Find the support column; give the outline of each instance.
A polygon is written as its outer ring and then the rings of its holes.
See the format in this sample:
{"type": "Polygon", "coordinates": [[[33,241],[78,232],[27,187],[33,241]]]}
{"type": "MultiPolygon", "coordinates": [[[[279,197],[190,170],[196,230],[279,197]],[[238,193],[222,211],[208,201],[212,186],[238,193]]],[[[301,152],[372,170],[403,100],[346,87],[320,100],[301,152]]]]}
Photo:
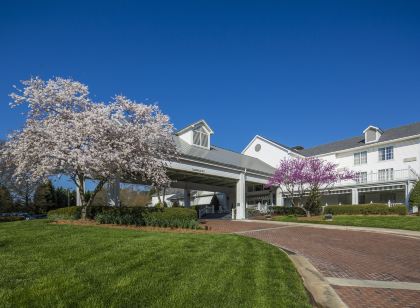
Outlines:
{"type": "Polygon", "coordinates": [[[117,178],[110,180],[107,185],[107,190],[108,204],[109,206],[116,207],[120,206],[120,180],[117,178]]]}
{"type": "Polygon", "coordinates": [[[284,206],[284,198],[282,192],[280,188],[277,188],[276,191],[276,206],[284,206]]]}
{"type": "Polygon", "coordinates": [[[246,197],[245,195],[246,191],[245,182],[246,184],[245,178],[245,174],[241,173],[239,177],[239,179],[236,185],[236,219],[245,219],[246,217],[246,197]]]}
{"type": "Polygon", "coordinates": [[[352,188],[352,205],[358,205],[359,203],[359,196],[358,189],[356,188],[352,188]]]}
{"type": "Polygon", "coordinates": [[[190,196],[191,198],[191,193],[189,189],[184,189],[184,207],[189,207],[187,208],[191,207],[191,201],[190,196]]]}
{"type": "Polygon", "coordinates": [[[410,194],[412,190],[414,187],[414,183],[409,181],[408,181],[406,185],[405,194],[405,204],[408,209],[409,207],[409,202],[410,194]]]}

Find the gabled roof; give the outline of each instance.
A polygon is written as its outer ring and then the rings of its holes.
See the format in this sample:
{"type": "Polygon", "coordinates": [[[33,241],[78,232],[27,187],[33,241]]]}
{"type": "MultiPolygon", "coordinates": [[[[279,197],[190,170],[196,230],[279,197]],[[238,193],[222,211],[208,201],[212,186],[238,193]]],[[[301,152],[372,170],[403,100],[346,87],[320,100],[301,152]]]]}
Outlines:
{"type": "Polygon", "coordinates": [[[202,119],[189,125],[183,128],[175,133],[177,135],[179,135],[195,127],[196,126],[201,124],[202,125],[208,130],[210,134],[214,134],[214,132],[210,127],[205,120],[202,119]]]}
{"type": "MultiPolygon", "coordinates": [[[[364,135],[358,136],[343,140],[321,145],[299,151],[297,152],[305,156],[313,156],[325,154],[355,148],[366,145],[364,139],[364,135]]],[[[381,142],[390,141],[402,138],[420,135],[420,122],[416,122],[411,124],[394,128],[389,129],[384,131],[379,139],[376,143],[381,142]]]]}
{"type": "Polygon", "coordinates": [[[286,151],[295,152],[293,153],[300,154],[296,150],[290,147],[283,144],[279,143],[278,142],[262,136],[260,135],[256,135],[251,141],[245,148],[241,153],[244,153],[257,138],[261,139],[276,146],[281,148],[286,151]]]}
{"type": "Polygon", "coordinates": [[[204,148],[191,145],[184,141],[179,136],[174,136],[174,141],[181,156],[201,160],[241,169],[245,169],[271,175],[275,170],[273,167],[256,158],[211,145],[209,149],[204,148]]]}
{"type": "Polygon", "coordinates": [[[383,130],[378,127],[371,125],[370,125],[362,132],[365,133],[370,129],[373,129],[379,131],[379,132],[383,133],[383,130]]]}

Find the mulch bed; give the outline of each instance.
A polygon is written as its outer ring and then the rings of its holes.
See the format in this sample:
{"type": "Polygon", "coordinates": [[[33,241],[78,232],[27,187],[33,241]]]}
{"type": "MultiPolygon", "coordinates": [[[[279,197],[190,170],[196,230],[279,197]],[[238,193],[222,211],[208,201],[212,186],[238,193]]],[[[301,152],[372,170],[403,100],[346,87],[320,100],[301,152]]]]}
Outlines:
{"type": "MultiPolygon", "coordinates": [[[[151,232],[155,232],[178,233],[208,233],[212,230],[201,230],[181,228],[166,228],[160,227],[144,226],[124,225],[104,224],[100,224],[93,220],[57,220],[50,223],[53,224],[69,225],[88,226],[92,226],[110,228],[125,229],[142,231],[151,232]]],[[[203,229],[206,226],[202,225],[203,229]]]]}

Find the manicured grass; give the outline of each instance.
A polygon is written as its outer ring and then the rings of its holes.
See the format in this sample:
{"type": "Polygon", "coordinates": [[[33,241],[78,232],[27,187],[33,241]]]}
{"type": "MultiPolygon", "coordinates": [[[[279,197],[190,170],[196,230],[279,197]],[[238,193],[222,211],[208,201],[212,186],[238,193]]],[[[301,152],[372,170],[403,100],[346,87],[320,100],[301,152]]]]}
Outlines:
{"type": "Polygon", "coordinates": [[[340,225],[350,226],[371,227],[383,228],[400,229],[409,230],[420,231],[420,216],[378,216],[370,215],[366,216],[356,215],[334,215],[333,221],[325,221],[322,216],[309,217],[281,216],[277,216],[273,217],[273,220],[287,222],[310,223],[340,225]]]}
{"type": "Polygon", "coordinates": [[[287,256],[276,248],[257,240],[234,235],[162,233],[108,228],[49,224],[45,220],[2,223],[0,229],[0,302],[2,307],[102,307],[106,306],[121,307],[143,306],[160,307],[310,307],[307,294],[297,273],[287,256]]]}

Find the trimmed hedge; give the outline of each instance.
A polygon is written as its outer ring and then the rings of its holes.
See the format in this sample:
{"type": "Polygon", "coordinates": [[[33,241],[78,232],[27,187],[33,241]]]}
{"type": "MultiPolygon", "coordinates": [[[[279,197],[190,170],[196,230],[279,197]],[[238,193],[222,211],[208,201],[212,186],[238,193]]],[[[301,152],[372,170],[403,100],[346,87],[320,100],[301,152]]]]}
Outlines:
{"type": "Polygon", "coordinates": [[[392,206],[394,207],[388,207],[388,205],[382,204],[366,204],[362,205],[337,205],[327,206],[323,209],[325,214],[341,215],[407,215],[407,210],[406,206],[402,205],[392,206]]]}
{"type": "MultiPolygon", "coordinates": [[[[181,208],[158,208],[136,207],[120,207],[98,206],[87,207],[86,216],[89,219],[94,219],[98,222],[104,224],[118,224],[144,226],[144,225],[151,226],[169,227],[192,228],[196,229],[200,227],[197,221],[197,215],[195,209],[181,208]]],[[[48,213],[48,218],[55,219],[80,219],[82,207],[73,206],[50,211],[48,213]]]]}
{"type": "Polygon", "coordinates": [[[9,222],[25,220],[25,218],[21,216],[1,216],[0,219],[0,223],[5,222],[9,222]]]}
{"type": "Polygon", "coordinates": [[[287,215],[306,216],[306,214],[305,210],[299,207],[292,207],[278,206],[274,206],[271,208],[273,215],[287,216],[287,215]]]}
{"type": "Polygon", "coordinates": [[[112,208],[96,214],[95,219],[98,223],[105,224],[133,225],[142,226],[172,227],[175,228],[184,228],[199,229],[200,227],[197,218],[196,211],[193,209],[179,208],[160,208],[158,209],[152,208],[130,208],[112,208]]]}
{"type": "Polygon", "coordinates": [[[49,219],[62,219],[69,220],[80,219],[81,215],[81,207],[75,206],[71,207],[67,207],[61,208],[54,210],[49,211],[47,215],[49,219]]]}

